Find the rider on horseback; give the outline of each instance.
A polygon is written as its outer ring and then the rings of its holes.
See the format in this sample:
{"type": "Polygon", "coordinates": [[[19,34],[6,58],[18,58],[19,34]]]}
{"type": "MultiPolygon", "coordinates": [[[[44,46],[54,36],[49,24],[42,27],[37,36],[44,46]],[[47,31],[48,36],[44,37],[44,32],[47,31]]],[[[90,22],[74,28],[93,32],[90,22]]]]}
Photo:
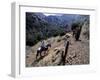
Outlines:
{"type": "Polygon", "coordinates": [[[44,41],[45,40],[41,41],[41,48],[44,48],[46,46],[44,41]]]}
{"type": "Polygon", "coordinates": [[[51,44],[50,43],[46,44],[45,43],[44,41],[45,40],[41,41],[41,46],[37,49],[36,60],[38,56],[40,53],[40,58],[42,56],[41,53],[44,52],[44,54],[47,53],[49,47],[51,47],[51,44]]]}

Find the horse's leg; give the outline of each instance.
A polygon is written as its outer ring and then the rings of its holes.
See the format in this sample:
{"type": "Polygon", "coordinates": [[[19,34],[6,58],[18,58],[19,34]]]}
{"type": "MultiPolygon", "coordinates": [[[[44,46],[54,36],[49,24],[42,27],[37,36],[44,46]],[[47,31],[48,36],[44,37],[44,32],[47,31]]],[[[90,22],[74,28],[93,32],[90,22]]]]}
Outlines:
{"type": "Polygon", "coordinates": [[[42,53],[40,50],[40,56],[41,58],[41,53],[42,53]]]}
{"type": "Polygon", "coordinates": [[[48,46],[45,48],[45,56],[47,54],[48,46]]]}
{"type": "Polygon", "coordinates": [[[39,52],[40,51],[37,51],[36,58],[37,59],[39,52]]]}

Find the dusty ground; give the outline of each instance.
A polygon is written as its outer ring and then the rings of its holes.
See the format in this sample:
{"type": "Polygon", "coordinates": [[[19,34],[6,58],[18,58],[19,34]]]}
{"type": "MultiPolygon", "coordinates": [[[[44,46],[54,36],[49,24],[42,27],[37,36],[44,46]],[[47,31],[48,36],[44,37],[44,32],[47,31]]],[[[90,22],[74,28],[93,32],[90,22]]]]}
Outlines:
{"type": "MultiPolygon", "coordinates": [[[[47,42],[49,40],[51,41],[52,48],[51,46],[51,49],[50,47],[48,51],[44,56],[44,53],[42,53],[42,55],[43,57],[36,59],[36,52],[37,48],[42,44],[40,42],[36,44],[36,45],[32,47],[28,47],[27,45],[26,50],[26,65],[27,67],[38,66],[53,66],[62,65],[60,64],[61,60],[61,55],[62,51],[65,51],[64,42],[63,38],[65,37],[63,35],[62,37],[56,36],[58,37],[53,37],[48,39],[48,40],[44,41],[47,42]]],[[[70,42],[67,55],[66,58],[66,65],[78,65],[85,64],[89,64],[89,40],[86,39],[82,36],[80,36],[80,41],[74,41],[76,40],[72,37],[74,36],[70,37],[70,41],[69,39],[70,42]]]]}

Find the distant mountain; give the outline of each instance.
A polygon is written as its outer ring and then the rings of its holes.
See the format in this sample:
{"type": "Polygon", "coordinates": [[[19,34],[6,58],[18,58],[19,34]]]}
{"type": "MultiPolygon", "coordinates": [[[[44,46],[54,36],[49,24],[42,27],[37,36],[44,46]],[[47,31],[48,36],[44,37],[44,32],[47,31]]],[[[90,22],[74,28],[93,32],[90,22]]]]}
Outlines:
{"type": "Polygon", "coordinates": [[[60,35],[64,35],[67,31],[71,31],[71,25],[75,22],[79,21],[83,22],[82,21],[84,22],[86,20],[87,23],[88,21],[89,20],[84,19],[88,17],[83,15],[70,14],[52,15],[46,16],[45,14],[41,13],[35,13],[27,12],[26,15],[26,45],[32,46],[33,45],[34,45],[41,40],[46,39],[50,37],[60,35]]]}
{"type": "Polygon", "coordinates": [[[54,24],[55,24],[58,25],[56,24],[63,26],[67,25],[65,24],[70,24],[74,21],[79,19],[80,15],[67,14],[63,14],[59,16],[51,16],[53,15],[45,17],[45,21],[46,19],[49,23],[54,24]]]}

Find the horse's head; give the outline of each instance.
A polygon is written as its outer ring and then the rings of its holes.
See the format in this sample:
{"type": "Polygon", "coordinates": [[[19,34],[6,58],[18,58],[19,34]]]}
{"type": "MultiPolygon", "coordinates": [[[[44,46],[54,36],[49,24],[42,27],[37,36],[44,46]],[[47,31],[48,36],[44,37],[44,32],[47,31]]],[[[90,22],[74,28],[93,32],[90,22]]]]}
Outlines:
{"type": "Polygon", "coordinates": [[[51,47],[51,44],[47,44],[47,47],[51,47]]]}

